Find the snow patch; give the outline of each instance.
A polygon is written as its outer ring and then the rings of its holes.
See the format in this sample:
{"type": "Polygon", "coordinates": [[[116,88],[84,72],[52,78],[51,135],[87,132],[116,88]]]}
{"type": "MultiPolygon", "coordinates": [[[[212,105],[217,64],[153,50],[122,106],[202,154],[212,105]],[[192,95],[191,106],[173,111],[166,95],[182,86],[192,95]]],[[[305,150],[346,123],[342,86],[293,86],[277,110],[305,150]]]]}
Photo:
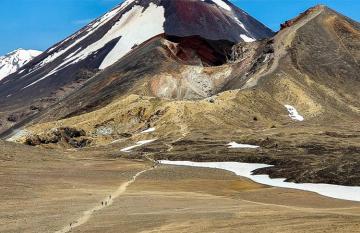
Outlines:
{"type": "MultiPolygon", "coordinates": [[[[16,72],[17,71],[26,64],[43,52],[35,50],[29,50],[19,49],[0,57],[0,80],[16,72]]],[[[19,74],[23,72],[24,72],[24,70],[20,70],[19,74]]]]}
{"type": "Polygon", "coordinates": [[[141,134],[154,132],[156,129],[154,128],[149,128],[149,129],[142,131],[141,134]]]}
{"type": "Polygon", "coordinates": [[[239,144],[235,142],[232,142],[226,145],[230,146],[227,148],[245,148],[254,149],[259,148],[259,146],[246,144],[239,144]]]}
{"type": "Polygon", "coordinates": [[[294,107],[290,105],[285,105],[285,106],[287,109],[289,113],[289,117],[294,120],[299,121],[304,121],[304,117],[299,114],[295,107],[294,107]]]}
{"type": "Polygon", "coordinates": [[[253,42],[257,40],[255,39],[250,36],[248,36],[252,34],[247,30],[247,29],[243,23],[234,15],[234,18],[238,25],[242,27],[246,32],[248,35],[245,34],[241,34],[240,36],[244,41],[245,42],[253,42]]]}
{"type": "MultiPolygon", "coordinates": [[[[38,70],[45,65],[55,60],[64,54],[69,51],[82,41],[88,37],[95,32],[99,28],[105,24],[109,21],[120,12],[130,1],[126,1],[128,3],[124,3],[118,7],[115,8],[98,19],[92,22],[88,25],[84,29],[77,32],[64,40],[57,45],[49,49],[47,53],[50,54],[46,58],[36,65],[34,67],[26,76],[38,70]],[[66,47],[62,48],[60,47],[67,42],[77,37],[82,34],[85,34],[79,38],[75,41],[66,47]],[[56,50],[59,51],[52,52],[56,50]]],[[[50,76],[69,65],[76,63],[78,60],[76,62],[72,62],[79,57],[71,58],[76,54],[82,49],[80,48],[65,58],[63,63],[56,67],[56,68],[40,79],[28,85],[21,89],[25,89],[41,81],[50,76]],[[65,67],[61,67],[65,65],[65,67]]],[[[90,54],[89,52],[85,58],[90,54]]]]}
{"type": "Polygon", "coordinates": [[[47,57],[39,66],[40,67],[54,60],[62,55],[89,36],[93,33],[99,28],[105,24],[109,21],[116,15],[125,7],[127,6],[128,2],[131,2],[128,0],[121,5],[120,6],[113,9],[109,12],[108,12],[104,15],[103,16],[87,25],[85,29],[77,32],[64,40],[59,44],[48,50],[48,54],[49,53],[57,49],[64,44],[69,41],[75,38],[81,34],[85,32],[87,32],[85,35],[79,38],[74,42],[67,47],[47,57]]]}
{"type": "MultiPolygon", "coordinates": [[[[62,63],[55,68],[46,75],[23,88],[23,90],[41,81],[67,67],[85,59],[90,55],[94,54],[108,43],[113,40],[118,38],[119,40],[113,49],[109,52],[100,65],[99,69],[104,69],[112,65],[129,52],[130,52],[135,45],[140,44],[152,37],[164,33],[165,11],[163,7],[150,3],[148,8],[145,9],[141,6],[135,6],[123,15],[119,21],[115,23],[113,27],[100,39],[92,44],[83,49],[81,48],[67,56],[62,63]],[[141,30],[142,26],[146,24],[146,30],[141,30]]],[[[113,10],[105,15],[97,21],[92,22],[88,27],[88,33],[64,49],[54,53],[43,60],[35,70],[52,61],[59,57],[68,51],[91,34],[98,28],[115,16],[119,11],[132,2],[133,1],[127,1],[121,5],[121,7],[113,10]]]]}
{"type": "Polygon", "coordinates": [[[306,191],[314,192],[327,197],[335,198],[345,200],[356,201],[360,201],[360,186],[347,186],[327,184],[299,183],[295,183],[285,182],[285,179],[281,178],[277,179],[272,179],[267,175],[253,175],[253,171],[261,168],[272,167],[271,165],[263,164],[259,164],[232,162],[201,162],[179,161],[170,161],[162,160],[158,162],[162,164],[173,165],[185,166],[198,167],[213,168],[225,170],[235,173],[237,175],[245,177],[250,179],[258,183],[271,186],[277,187],[294,189],[306,191]]]}
{"type": "Polygon", "coordinates": [[[29,131],[25,130],[16,130],[11,137],[6,140],[6,141],[11,142],[15,142],[22,138],[32,135],[31,134],[29,131]]]}
{"type": "Polygon", "coordinates": [[[125,13],[122,17],[104,37],[107,42],[115,38],[120,38],[120,39],[113,49],[107,55],[103,61],[99,68],[104,69],[112,65],[113,64],[129,52],[136,45],[138,45],[155,36],[164,33],[165,10],[162,6],[158,6],[152,3],[150,3],[149,7],[145,9],[141,6],[134,6],[129,12],[125,13]],[[146,30],[142,28],[146,24],[146,30]]]}
{"type": "Polygon", "coordinates": [[[220,7],[228,11],[231,11],[231,8],[228,4],[221,0],[213,0],[211,1],[220,7]]]}
{"type": "Polygon", "coordinates": [[[252,42],[257,41],[255,39],[247,36],[248,35],[242,34],[239,36],[246,42],[252,42]]]}
{"type": "Polygon", "coordinates": [[[158,139],[153,139],[149,140],[146,140],[137,142],[136,145],[131,146],[121,149],[121,152],[131,152],[132,149],[139,147],[143,145],[148,144],[157,140],[158,139]]]}
{"type": "Polygon", "coordinates": [[[118,139],[113,141],[109,144],[114,144],[125,140],[126,139],[118,139]]]}

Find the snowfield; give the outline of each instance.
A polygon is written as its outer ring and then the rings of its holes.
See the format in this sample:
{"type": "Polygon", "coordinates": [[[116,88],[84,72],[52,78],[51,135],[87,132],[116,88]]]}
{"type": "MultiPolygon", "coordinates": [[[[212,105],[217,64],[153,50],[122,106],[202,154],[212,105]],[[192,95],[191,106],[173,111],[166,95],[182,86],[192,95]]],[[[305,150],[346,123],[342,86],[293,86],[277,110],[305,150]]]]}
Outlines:
{"type": "Polygon", "coordinates": [[[212,2],[219,6],[228,11],[231,11],[231,8],[228,4],[221,0],[212,0],[212,2]]]}
{"type": "Polygon", "coordinates": [[[190,22],[181,12],[177,12],[181,8],[176,7],[175,0],[170,0],[171,4],[166,4],[162,1],[150,1],[148,6],[143,4],[139,1],[133,0],[126,0],[120,5],[119,5],[70,36],[51,47],[45,52],[47,56],[18,75],[22,78],[31,77],[31,81],[23,84],[22,90],[29,88],[50,77],[55,76],[61,80],[66,70],[74,68],[78,70],[76,64],[89,58],[97,62],[91,62],[92,68],[103,70],[114,64],[138,46],[150,39],[158,35],[162,35],[166,30],[168,34],[190,35],[197,34],[210,39],[217,33],[206,33],[207,28],[213,27],[205,19],[212,16],[212,12],[220,15],[217,24],[225,30],[218,30],[220,40],[229,37],[230,40],[252,42],[267,35],[272,35],[271,30],[266,28],[261,32],[257,31],[257,26],[262,27],[264,26],[258,22],[250,22],[247,18],[246,13],[224,0],[199,0],[211,15],[204,15],[205,18],[201,17],[194,17],[195,22],[190,22]],[[187,24],[197,25],[195,32],[191,29],[187,32],[187,24]],[[106,47],[107,54],[99,53],[106,47]],[[180,19],[172,19],[174,14],[180,19]],[[167,25],[177,25],[169,29],[167,25]],[[45,67],[51,67],[44,72],[45,67]],[[230,30],[232,25],[235,30],[230,30]],[[36,81],[32,76],[36,75],[36,81]],[[240,10],[244,14],[239,14],[240,10]],[[169,23],[165,22],[169,19],[169,23]]]}
{"type": "Polygon", "coordinates": [[[6,139],[6,141],[11,142],[15,142],[21,138],[26,137],[31,135],[31,133],[29,131],[25,130],[15,130],[13,133],[13,134],[10,138],[6,139]]]}
{"type": "Polygon", "coordinates": [[[250,179],[258,183],[271,186],[284,188],[288,188],[307,191],[314,192],[327,197],[335,198],[345,200],[356,201],[360,201],[360,187],[356,186],[346,186],[327,184],[298,183],[285,182],[285,179],[272,179],[267,175],[253,175],[252,172],[257,169],[271,167],[271,165],[263,164],[259,164],[232,162],[201,162],[179,161],[173,161],[161,160],[160,163],[162,164],[184,166],[196,167],[213,168],[225,170],[235,173],[237,175],[245,177],[250,179]]]}
{"type": "Polygon", "coordinates": [[[259,146],[246,144],[239,144],[235,142],[232,142],[226,145],[230,146],[227,148],[245,148],[254,149],[259,148],[259,146]]]}
{"type": "Polygon", "coordinates": [[[295,107],[294,107],[290,105],[285,105],[285,106],[289,113],[289,117],[294,120],[297,121],[304,121],[304,117],[299,114],[295,107]]]}
{"type": "Polygon", "coordinates": [[[112,50],[105,58],[99,68],[104,69],[110,66],[132,50],[133,47],[141,44],[147,40],[157,35],[164,33],[165,13],[164,7],[160,6],[150,3],[149,7],[145,9],[141,6],[135,6],[128,12],[121,17],[120,21],[116,23],[113,27],[103,38],[111,38],[111,40],[106,39],[106,43],[113,39],[121,37],[117,44],[112,50]],[[146,24],[146,29],[142,28],[146,24]]]}
{"type": "MultiPolygon", "coordinates": [[[[257,41],[251,35],[251,34],[247,29],[245,26],[234,13],[235,12],[232,12],[232,8],[225,2],[221,0],[213,0],[211,1],[217,5],[217,6],[222,8],[226,10],[233,13],[233,16],[232,16],[235,21],[240,26],[245,30],[248,35],[242,34],[240,36],[244,41],[245,42],[252,42],[257,41]]],[[[205,0],[203,0],[201,1],[205,2],[205,0]]]]}
{"type": "Polygon", "coordinates": [[[141,134],[150,133],[155,131],[157,129],[153,128],[149,128],[149,129],[142,131],[141,134]]]}
{"type": "Polygon", "coordinates": [[[240,37],[246,42],[252,42],[257,41],[255,39],[248,36],[244,34],[241,34],[240,37]]]}
{"type": "Polygon", "coordinates": [[[132,149],[139,147],[143,145],[148,144],[157,140],[158,139],[153,139],[149,140],[146,140],[137,142],[136,145],[131,146],[121,149],[121,152],[131,152],[132,149]]]}
{"type": "MultiPolygon", "coordinates": [[[[95,42],[84,48],[80,48],[70,55],[66,57],[63,62],[45,76],[26,86],[22,89],[25,89],[41,81],[67,67],[85,59],[98,51],[104,47],[111,41],[118,38],[119,40],[113,49],[109,52],[100,65],[98,69],[104,69],[112,65],[132,50],[136,46],[157,35],[164,33],[165,9],[161,6],[150,3],[146,9],[143,7],[138,5],[134,6],[131,10],[122,15],[119,21],[115,23],[113,27],[101,38],[95,42]],[[146,30],[141,29],[146,25],[146,30]]],[[[65,49],[48,56],[40,65],[37,69],[59,57],[89,36],[91,34],[98,28],[107,22],[119,12],[124,7],[130,3],[130,0],[121,7],[116,9],[105,15],[97,22],[92,22],[89,26],[87,34],[77,40],[65,49]]]]}
{"type": "MultiPolygon", "coordinates": [[[[0,80],[17,71],[26,64],[43,52],[35,50],[29,50],[19,49],[0,57],[0,80]]],[[[23,70],[19,72],[19,74],[23,72],[23,70]]]]}

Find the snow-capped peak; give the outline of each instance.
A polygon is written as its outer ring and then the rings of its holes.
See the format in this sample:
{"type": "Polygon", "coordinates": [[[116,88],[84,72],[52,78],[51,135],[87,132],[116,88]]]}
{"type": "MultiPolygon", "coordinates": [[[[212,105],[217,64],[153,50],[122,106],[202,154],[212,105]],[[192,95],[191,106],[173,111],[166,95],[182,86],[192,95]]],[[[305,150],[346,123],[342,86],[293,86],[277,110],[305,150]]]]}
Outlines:
{"type": "Polygon", "coordinates": [[[273,32],[227,0],[129,0],[125,0],[119,5],[70,36],[47,50],[42,57],[24,71],[20,70],[18,74],[23,81],[21,91],[35,86],[43,85],[49,88],[49,81],[43,83],[43,80],[64,78],[68,80],[75,78],[76,71],[85,68],[103,70],[113,65],[142,44],[153,37],[161,35],[183,37],[195,35],[208,40],[225,40],[235,43],[242,41],[250,42],[272,36],[273,32]]]}
{"type": "Polygon", "coordinates": [[[18,49],[9,53],[4,56],[0,56],[0,80],[17,71],[23,66],[34,58],[42,53],[41,51],[33,50],[18,49]]]}

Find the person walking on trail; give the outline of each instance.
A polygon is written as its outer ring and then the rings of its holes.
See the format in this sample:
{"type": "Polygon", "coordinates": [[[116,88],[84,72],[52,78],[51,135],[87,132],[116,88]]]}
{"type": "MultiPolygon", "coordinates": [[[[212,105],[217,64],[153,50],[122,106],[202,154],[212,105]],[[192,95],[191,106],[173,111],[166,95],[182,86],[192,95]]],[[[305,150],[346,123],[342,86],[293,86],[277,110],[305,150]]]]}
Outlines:
{"type": "Polygon", "coordinates": [[[104,204],[103,200],[101,203],[102,207],[104,204]]]}

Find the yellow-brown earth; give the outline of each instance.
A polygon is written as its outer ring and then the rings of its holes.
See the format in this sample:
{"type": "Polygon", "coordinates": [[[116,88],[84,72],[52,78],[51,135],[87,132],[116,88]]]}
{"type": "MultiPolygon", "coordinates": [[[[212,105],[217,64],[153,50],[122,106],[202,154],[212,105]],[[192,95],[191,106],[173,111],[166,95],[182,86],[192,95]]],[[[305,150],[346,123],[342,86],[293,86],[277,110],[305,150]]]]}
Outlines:
{"type": "Polygon", "coordinates": [[[106,150],[96,150],[92,152],[47,150],[1,142],[1,148],[1,188],[0,195],[2,202],[0,209],[0,232],[54,232],[69,228],[71,223],[73,227],[71,232],[310,232],[359,232],[360,207],[358,203],[327,198],[311,193],[287,189],[273,188],[257,184],[228,172],[212,169],[165,166],[161,165],[153,169],[151,164],[145,160],[126,160],[113,157],[119,152],[106,150]],[[86,221],[77,227],[76,222],[83,217],[85,212],[98,206],[125,183],[132,179],[135,174],[142,170],[146,170],[117,197],[112,196],[112,204],[90,213],[86,221]]]}

